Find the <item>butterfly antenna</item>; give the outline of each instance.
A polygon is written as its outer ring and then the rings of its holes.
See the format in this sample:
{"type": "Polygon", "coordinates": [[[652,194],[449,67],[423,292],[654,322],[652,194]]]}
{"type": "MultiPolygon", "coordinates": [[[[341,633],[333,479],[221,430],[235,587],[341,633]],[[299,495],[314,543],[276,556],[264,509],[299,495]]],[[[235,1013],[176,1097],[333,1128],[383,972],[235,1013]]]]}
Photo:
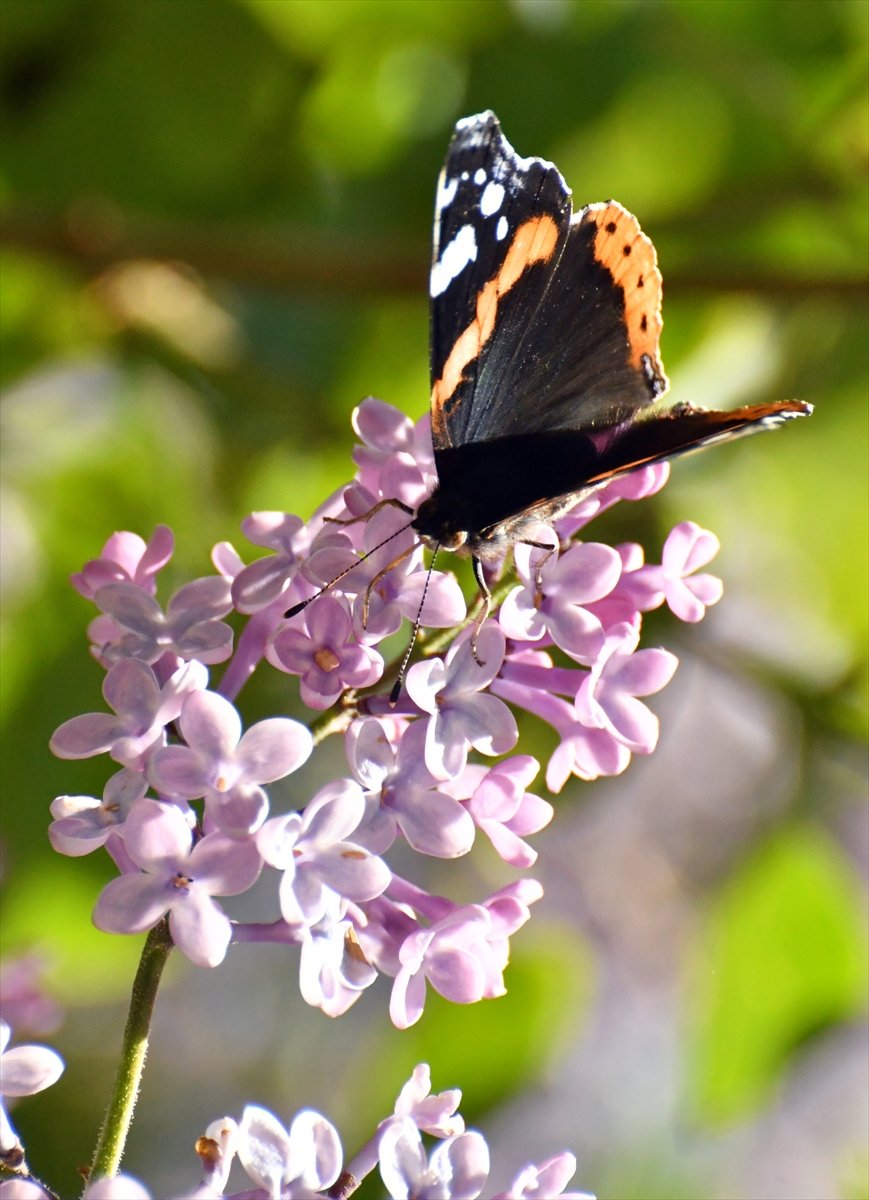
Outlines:
{"type": "Polygon", "coordinates": [[[283,616],[287,618],[294,617],[304,610],[310,603],[331,589],[355,569],[358,565],[411,526],[413,522],[408,522],[359,557],[311,596],[287,609],[283,616]]]}
{"type": "Polygon", "coordinates": [[[419,606],[411,636],[410,641],[400,666],[397,678],[390,692],[389,699],[389,707],[394,707],[398,700],[402,689],[405,673],[419,632],[421,617],[436,557],[440,547],[439,541],[434,548],[430,565],[427,573],[419,606]]]}

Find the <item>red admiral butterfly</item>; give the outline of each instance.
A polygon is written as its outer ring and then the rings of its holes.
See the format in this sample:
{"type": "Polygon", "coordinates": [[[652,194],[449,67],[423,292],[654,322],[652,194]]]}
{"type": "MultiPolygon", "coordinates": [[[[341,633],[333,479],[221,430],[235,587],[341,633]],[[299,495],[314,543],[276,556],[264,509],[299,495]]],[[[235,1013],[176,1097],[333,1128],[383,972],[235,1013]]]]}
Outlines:
{"type": "Polygon", "coordinates": [[[489,111],[458,121],[437,187],[430,315],[431,418],[438,483],[433,495],[421,504],[411,525],[430,544],[472,555],[481,591],[485,592],[480,560],[496,559],[538,521],[550,521],[573,504],[582,493],[635,468],[812,412],[811,404],[783,401],[719,412],[687,406],[652,407],[669,387],[658,353],[662,283],[654,248],[634,217],[615,201],[589,205],[574,214],[569,190],[556,166],[540,158],[521,158],[505,138],[495,115],[489,111]]]}
{"type": "MultiPolygon", "coordinates": [[[[481,566],[530,533],[535,523],[552,521],[588,491],[638,467],[812,412],[807,402],[783,401],[719,412],[682,404],[665,408],[653,405],[669,387],[658,353],[662,283],[654,248],[634,217],[615,201],[589,205],[574,214],[569,190],[557,168],[542,158],[520,158],[503,135],[496,116],[489,111],[458,121],[437,186],[430,314],[431,421],[438,486],[414,513],[398,500],[386,500],[412,515],[411,527],[436,551],[440,547],[470,555],[484,600],[490,595],[481,566]]],[[[291,617],[307,605],[307,599],[287,611],[291,617]]]]}

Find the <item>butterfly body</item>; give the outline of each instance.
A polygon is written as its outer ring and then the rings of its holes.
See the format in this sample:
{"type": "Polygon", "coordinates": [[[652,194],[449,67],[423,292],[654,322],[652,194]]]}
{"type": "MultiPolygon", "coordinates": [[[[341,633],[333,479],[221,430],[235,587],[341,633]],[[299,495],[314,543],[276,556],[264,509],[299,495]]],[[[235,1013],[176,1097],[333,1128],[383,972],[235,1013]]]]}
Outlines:
{"type": "Polygon", "coordinates": [[[488,562],[540,524],[555,519],[585,493],[638,467],[812,412],[809,405],[791,400],[719,412],[658,403],[669,385],[657,350],[661,331],[661,279],[653,246],[628,210],[612,201],[573,211],[570,191],[555,166],[539,158],[521,158],[504,138],[495,114],[485,112],[457,123],[437,189],[431,288],[431,412],[437,487],[417,511],[411,524],[424,540],[488,562]]]}

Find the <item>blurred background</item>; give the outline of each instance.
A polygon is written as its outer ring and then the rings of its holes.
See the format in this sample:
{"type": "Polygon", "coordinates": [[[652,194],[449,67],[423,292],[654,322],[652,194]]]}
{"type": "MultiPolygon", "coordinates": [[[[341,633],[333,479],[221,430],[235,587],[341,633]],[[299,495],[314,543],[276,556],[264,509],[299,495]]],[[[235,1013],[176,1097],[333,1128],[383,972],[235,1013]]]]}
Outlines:
{"type": "MultiPolygon", "coordinates": [[[[16,1033],[55,1044],[69,1064],[59,1084],[14,1111],[33,1167],[69,1195],[91,1153],[119,1042],[139,941],[96,934],[89,911],[112,869],[106,858],[59,859],[45,838],[50,800],[62,792],[100,795],[110,766],[53,761],[46,742],[62,719],[101,707],[101,670],[88,658],[84,628],[92,611],[66,581],[114,530],[172,525],[179,544],[160,594],[209,569],[210,545],[227,538],[252,559],[237,526],[251,509],[284,509],[305,516],[352,471],[350,411],[372,393],[418,417],[428,406],[426,285],[435,182],[455,119],[491,106],[518,152],[554,159],[581,203],[615,197],[637,214],[657,246],[665,283],[663,355],[674,399],[714,407],[796,396],[817,406],[810,421],[680,462],[662,496],[612,512],[589,536],[642,541],[654,561],[673,522],[692,518],[720,535],[725,598],[699,628],[650,618],[645,642],[674,648],[683,665],[654,705],[663,722],[660,750],[618,779],[565,787],[552,828],[536,838],[546,896],[515,941],[506,998],[462,1010],[431,1000],[419,1025],[401,1034],[388,1025],[386,986],[372,990],[336,1023],[300,1000],[294,952],[242,945],[211,973],[173,960],[160,997],[151,1058],[125,1166],[161,1197],[196,1182],[192,1144],[209,1120],[257,1101],[284,1119],[309,1104],[337,1123],[349,1154],[368,1138],[417,1060],[431,1062],[435,1089],[462,1087],[465,1117],[491,1140],[495,1190],[525,1163],[571,1147],[581,1159],[575,1185],[608,1200],[857,1200],[868,1195],[866,1028],[867,232],[869,5],[857,0],[2,0],[2,108],[3,956],[35,950],[65,1020],[16,1033]]],[[[511,877],[479,846],[466,864],[432,864],[427,886],[457,898],[478,898],[511,877]]],[[[327,745],[273,802],[284,811],[345,769],[340,745],[327,745]]],[[[293,680],[263,677],[241,695],[245,719],[300,710],[293,680]]],[[[553,747],[547,731],[528,724],[522,748],[545,759],[553,747]]],[[[227,904],[232,915],[271,915],[274,886],[256,913],[227,904]]]]}

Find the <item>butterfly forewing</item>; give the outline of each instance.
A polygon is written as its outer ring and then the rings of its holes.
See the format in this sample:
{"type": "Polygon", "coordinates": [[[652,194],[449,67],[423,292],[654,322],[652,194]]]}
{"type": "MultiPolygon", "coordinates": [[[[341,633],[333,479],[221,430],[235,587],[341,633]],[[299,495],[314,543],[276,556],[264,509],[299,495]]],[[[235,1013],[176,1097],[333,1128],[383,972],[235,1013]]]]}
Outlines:
{"type": "Polygon", "coordinates": [[[458,122],[438,188],[431,287],[431,417],[438,487],[414,517],[413,527],[431,542],[462,548],[480,558],[491,557],[524,534],[529,517],[551,518],[582,492],[637,467],[811,412],[810,405],[787,401],[726,412],[654,405],[668,387],[658,349],[661,327],[661,283],[654,248],[634,217],[615,201],[593,204],[572,216],[570,193],[558,170],[545,160],[520,158],[505,139],[495,116],[489,112],[458,122]]]}
{"type": "Polygon", "coordinates": [[[430,348],[433,435],[436,449],[485,438],[501,412],[504,388],[522,374],[523,331],[542,303],[568,235],[571,213],[570,193],[555,166],[540,159],[520,159],[505,140],[493,114],[485,113],[458,123],[437,188],[434,255],[431,276],[431,325],[430,348]]]}

